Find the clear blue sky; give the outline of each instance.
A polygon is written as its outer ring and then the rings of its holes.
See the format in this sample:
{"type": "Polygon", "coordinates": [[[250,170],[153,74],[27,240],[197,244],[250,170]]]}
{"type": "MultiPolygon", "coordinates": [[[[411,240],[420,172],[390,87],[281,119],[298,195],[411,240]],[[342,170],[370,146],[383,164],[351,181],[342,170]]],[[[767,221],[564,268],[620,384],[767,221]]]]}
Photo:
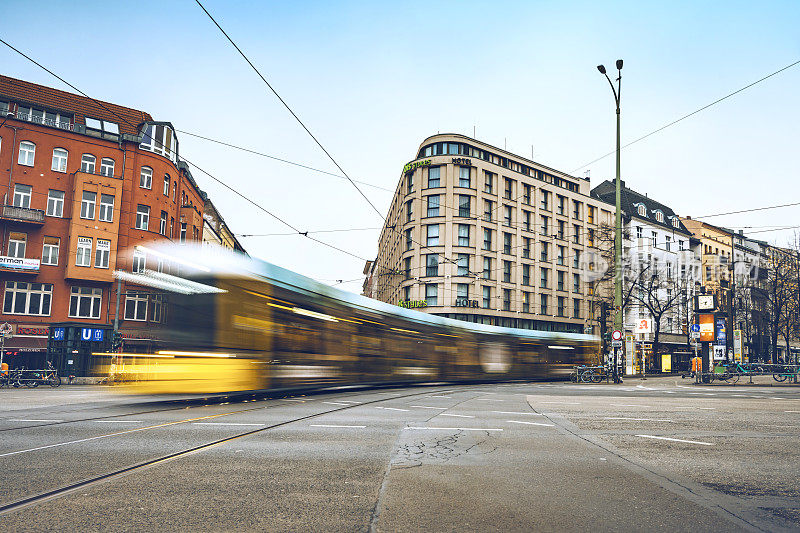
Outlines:
{"type": "MultiPolygon", "coordinates": [[[[413,157],[421,140],[438,131],[471,134],[475,125],[478,138],[526,156],[555,168],[583,175],[578,167],[614,149],[614,118],[611,91],[594,66],[623,58],[623,144],[800,58],[800,2],[267,2],[203,2],[352,177],[394,190],[403,165],[413,157]]],[[[337,171],[193,2],[40,2],[5,0],[0,6],[4,38],[94,97],[144,110],[177,127],[331,171],[337,171]]],[[[622,168],[626,184],[671,206],[678,214],[695,216],[800,200],[798,146],[800,135],[800,65],[623,151],[622,168]]],[[[382,222],[347,182],[181,135],[181,155],[208,170],[301,229],[378,228],[382,222]]],[[[251,254],[324,281],[359,277],[362,262],[297,237],[243,238],[251,254]]],[[[286,232],[284,228],[196,171],[195,176],[236,233],[286,232]]],[[[709,220],[730,227],[800,224],[800,207],[709,220]]],[[[4,47],[0,51],[3,74],[65,89],[58,81],[4,47]]],[[[375,257],[378,230],[317,235],[362,257],[375,257]]],[[[613,156],[588,166],[594,185],[614,176],[613,156]]],[[[387,208],[392,194],[366,186],[364,190],[382,211],[387,208]]],[[[784,245],[792,232],[752,234],[784,245]]],[[[358,292],[358,282],[342,286],[358,292]]]]}

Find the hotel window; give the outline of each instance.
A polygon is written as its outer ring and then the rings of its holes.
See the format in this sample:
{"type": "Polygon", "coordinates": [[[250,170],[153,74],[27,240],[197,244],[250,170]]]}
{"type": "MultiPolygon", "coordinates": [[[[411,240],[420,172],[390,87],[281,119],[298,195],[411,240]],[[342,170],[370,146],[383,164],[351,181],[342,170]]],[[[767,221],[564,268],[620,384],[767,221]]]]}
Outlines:
{"type": "Polygon", "coordinates": [[[509,289],[503,289],[503,310],[506,311],[510,311],[511,309],[511,290],[509,289]]]}
{"type": "Polygon", "coordinates": [[[159,223],[159,233],[162,235],[166,235],[167,223],[167,219],[168,215],[166,211],[161,211],[161,213],[159,223]]]}
{"type": "Polygon", "coordinates": [[[406,193],[408,194],[412,192],[413,192],[414,183],[413,180],[413,172],[407,174],[406,183],[406,193]]]}
{"type": "Polygon", "coordinates": [[[483,269],[482,273],[483,279],[491,279],[492,265],[492,259],[488,257],[483,257],[483,269]]]}
{"type": "Polygon", "coordinates": [[[50,316],[52,294],[52,284],[32,283],[8,281],[5,285],[5,290],[3,308],[3,313],[8,314],[45,316],[50,316]]]}
{"type": "Polygon", "coordinates": [[[169,197],[170,185],[171,178],[170,178],[169,174],[165,174],[164,177],[163,188],[163,192],[164,196],[169,197]]]}
{"type": "Polygon", "coordinates": [[[565,263],[565,247],[561,245],[557,245],[557,264],[563,266],[565,263]]]}
{"type": "Polygon", "coordinates": [[[125,296],[125,320],[140,321],[146,321],[147,315],[148,297],[147,293],[128,292],[125,296]]]}
{"type": "Polygon", "coordinates": [[[64,191],[49,190],[48,196],[46,213],[48,216],[59,217],[63,216],[64,195],[64,191]]]}
{"type": "Polygon", "coordinates": [[[573,218],[577,220],[581,220],[582,203],[578,201],[574,200],[572,201],[573,205],[573,218]]]}
{"type": "Polygon", "coordinates": [[[645,217],[647,216],[647,212],[646,208],[643,204],[639,204],[637,208],[637,211],[638,215],[645,217]]]}
{"type": "Polygon", "coordinates": [[[469,284],[465,283],[457,283],[456,286],[457,293],[456,294],[458,300],[469,300],[469,284]]]}
{"type": "Polygon", "coordinates": [[[431,225],[427,225],[427,233],[426,246],[435,246],[439,245],[439,224],[433,224],[431,225]]]}
{"type": "Polygon", "coordinates": [[[100,174],[107,177],[113,177],[115,164],[114,160],[109,158],[102,158],[100,168],[100,174]]]}
{"type": "Polygon", "coordinates": [[[504,198],[508,199],[512,199],[513,197],[513,182],[514,181],[509,178],[504,178],[504,198]]]}
{"type": "Polygon", "coordinates": [[[561,296],[557,296],[557,314],[560,318],[565,316],[565,297],[561,296]]]}
{"type": "Polygon", "coordinates": [[[82,191],[82,197],[80,218],[87,219],[94,219],[95,214],[95,210],[97,195],[95,192],[87,191],[82,191]]]}
{"type": "Polygon", "coordinates": [[[580,225],[573,225],[573,243],[578,244],[582,243],[581,242],[581,234],[582,230],[580,225]]]}
{"type": "Polygon", "coordinates": [[[170,127],[164,125],[148,124],[144,124],[142,131],[142,141],[139,146],[141,148],[167,157],[174,161],[177,155],[177,140],[170,127]]]}
{"type": "Polygon", "coordinates": [[[14,258],[25,258],[27,235],[26,233],[12,232],[9,234],[8,249],[8,256],[14,258]]]}
{"type": "Polygon", "coordinates": [[[548,313],[548,295],[546,294],[541,294],[540,297],[540,314],[543,315],[547,315],[548,313]]]}
{"type": "Polygon", "coordinates": [[[176,202],[177,196],[177,179],[173,182],[172,195],[172,201],[175,202],[176,202]]]}
{"type": "Polygon", "coordinates": [[[523,210],[524,224],[524,229],[527,231],[532,231],[531,228],[531,213],[532,212],[523,210]]]}
{"type": "Polygon", "coordinates": [[[511,280],[512,265],[511,261],[504,260],[503,263],[503,282],[511,283],[511,280]]]}
{"type": "Polygon", "coordinates": [[[29,208],[32,194],[32,187],[28,185],[16,184],[14,188],[14,193],[13,197],[12,204],[15,207],[29,208]]]}
{"type": "Polygon", "coordinates": [[[513,215],[513,208],[509,206],[504,206],[504,223],[507,227],[512,225],[513,215]]]}
{"type": "Polygon", "coordinates": [[[43,241],[42,262],[43,265],[51,265],[56,266],[58,262],[60,239],[55,237],[51,237],[45,236],[43,241]]]}
{"type": "Polygon", "coordinates": [[[457,276],[469,276],[469,258],[470,258],[469,254],[458,254],[457,259],[457,276]]]}
{"type": "Polygon", "coordinates": [[[146,268],[146,255],[142,252],[138,250],[134,250],[132,261],[132,265],[131,272],[136,273],[144,272],[146,268]]]}
{"type": "Polygon", "coordinates": [[[525,258],[530,258],[530,250],[531,252],[530,245],[531,239],[527,237],[523,237],[523,242],[522,257],[525,258]]]}
{"type": "Polygon", "coordinates": [[[76,266],[88,267],[91,266],[91,260],[93,240],[87,237],[78,237],[76,253],[76,266]]]}
{"type": "Polygon", "coordinates": [[[557,212],[560,216],[565,214],[565,204],[566,198],[560,195],[557,195],[557,212]]]}
{"type": "Polygon", "coordinates": [[[83,172],[94,174],[95,170],[96,162],[96,157],[90,154],[83,154],[81,160],[81,165],[80,169],[82,173],[83,172]]]}
{"type": "Polygon", "coordinates": [[[494,174],[488,171],[484,171],[485,181],[484,192],[489,194],[493,194],[493,190],[494,174]]]}
{"type": "Polygon", "coordinates": [[[489,200],[484,200],[484,207],[485,205],[484,214],[484,221],[488,222],[492,222],[493,208],[493,202],[489,200]]]}
{"type": "Polygon", "coordinates": [[[530,265],[526,264],[522,264],[522,285],[529,286],[530,284],[530,265]]]}
{"type": "Polygon", "coordinates": [[[564,271],[557,271],[557,290],[561,291],[565,291],[565,275],[564,271]]]}
{"type": "Polygon", "coordinates": [[[404,271],[405,279],[411,279],[411,257],[408,257],[404,258],[404,271]]]}
{"type": "Polygon", "coordinates": [[[55,148],[53,152],[51,170],[64,173],[66,171],[68,156],[68,151],[64,149],[60,148],[55,148]]]}
{"type": "Polygon", "coordinates": [[[526,184],[523,184],[523,203],[527,205],[531,205],[531,186],[526,184]]]}
{"type": "Polygon", "coordinates": [[[491,305],[491,286],[482,286],[482,308],[489,309],[491,305]]]}
{"type": "Polygon", "coordinates": [[[679,251],[684,251],[685,249],[684,241],[682,240],[678,240],[678,247],[679,251]]]}
{"type": "Polygon", "coordinates": [[[406,251],[411,250],[413,247],[412,229],[406,229],[405,232],[406,247],[406,251]]]}
{"type": "Polygon", "coordinates": [[[490,229],[484,228],[483,233],[484,231],[483,250],[491,250],[492,248],[492,230],[490,229]]]}
{"type": "Polygon", "coordinates": [[[403,288],[403,293],[404,297],[403,298],[404,301],[409,301],[410,299],[410,291],[411,287],[410,286],[406,286],[404,287],[403,288]]]}
{"type": "Polygon", "coordinates": [[[406,222],[409,222],[413,220],[413,200],[408,200],[406,203],[406,222]]]}
{"type": "Polygon", "coordinates": [[[561,220],[557,220],[558,227],[557,232],[557,238],[563,240],[565,237],[565,221],[561,220]]]}
{"type": "Polygon", "coordinates": [[[108,139],[114,139],[118,138],[119,132],[119,128],[118,124],[104,120],[87,117],[85,117],[85,125],[87,134],[105,138],[108,139]]]}
{"type": "Polygon", "coordinates": [[[459,155],[459,149],[460,145],[457,143],[450,143],[447,145],[448,149],[448,154],[451,155],[459,155]]]}
{"type": "Polygon", "coordinates": [[[426,254],[426,276],[439,276],[438,263],[438,254],[426,254]]]}
{"type": "Polygon", "coordinates": [[[664,216],[663,212],[657,210],[656,212],[655,210],[655,217],[657,222],[660,223],[664,223],[664,216]]]}
{"type": "Polygon", "coordinates": [[[114,202],[115,199],[113,195],[105,194],[100,194],[100,200],[98,218],[99,221],[109,222],[113,222],[114,202]]]}
{"type": "Polygon", "coordinates": [[[470,226],[466,224],[458,224],[458,246],[470,246],[470,226]]]}
{"type": "Polygon", "coordinates": [[[512,233],[503,232],[503,253],[507,255],[512,255],[512,233]]]}
{"type": "Polygon", "coordinates": [[[595,232],[593,228],[588,228],[587,231],[588,246],[593,247],[595,244],[595,232]]]}
{"type": "Polygon", "coordinates": [[[470,167],[459,167],[459,187],[470,188],[471,186],[470,167]]]}
{"type": "Polygon", "coordinates": [[[574,272],[573,277],[573,292],[577,293],[581,293],[580,286],[580,275],[574,272]]]}
{"type": "Polygon", "coordinates": [[[540,234],[543,235],[549,235],[549,217],[542,215],[540,217],[540,234]]]}
{"type": "Polygon", "coordinates": [[[136,224],[135,228],[142,230],[148,230],[149,222],[150,208],[151,207],[139,204],[137,208],[136,220],[136,224]]]}
{"type": "Polygon", "coordinates": [[[530,312],[531,294],[531,293],[526,291],[522,293],[523,295],[522,310],[525,314],[526,313],[530,312]]]}
{"type": "Polygon", "coordinates": [[[428,188],[436,188],[440,187],[440,167],[430,167],[428,170],[428,188]]]}
{"type": "Polygon", "coordinates": [[[152,187],[152,180],[153,172],[152,168],[145,166],[141,168],[140,175],[140,188],[151,189],[152,187]]]}
{"type": "Polygon", "coordinates": [[[99,239],[97,241],[95,253],[95,262],[94,266],[97,268],[109,268],[110,244],[111,244],[109,240],[99,239]]]}
{"type": "Polygon", "coordinates": [[[587,206],[587,219],[589,223],[595,223],[596,209],[596,207],[592,206],[587,206]]]}
{"type": "Polygon", "coordinates": [[[426,306],[438,306],[438,284],[425,284],[426,306]]]}
{"type": "Polygon", "coordinates": [[[677,216],[673,216],[671,220],[672,226],[676,228],[680,228],[680,224],[679,220],[677,216]]]}
{"type": "Polygon", "coordinates": [[[180,227],[179,242],[183,243],[186,239],[187,229],[187,224],[184,222],[180,222],[180,227]]]}
{"type": "Polygon", "coordinates": [[[102,294],[102,289],[98,288],[76,287],[72,287],[70,300],[69,317],[76,318],[94,318],[96,319],[100,317],[102,294]]]}
{"type": "Polygon", "coordinates": [[[541,190],[541,198],[540,205],[541,209],[548,210],[549,210],[549,198],[550,194],[549,191],[543,190],[541,190]]]}
{"type": "Polygon", "coordinates": [[[458,217],[471,217],[471,197],[468,195],[459,195],[459,206],[458,217]]]}
{"type": "Polygon", "coordinates": [[[549,243],[542,241],[541,244],[540,260],[546,262],[550,261],[549,260],[549,243]]]}
{"type": "Polygon", "coordinates": [[[24,141],[19,144],[18,164],[28,166],[33,166],[35,158],[35,143],[24,141]]]}
{"type": "Polygon", "coordinates": [[[440,214],[440,195],[431,195],[427,197],[427,217],[438,217],[440,214]]]}
{"type": "Polygon", "coordinates": [[[549,276],[549,269],[547,268],[540,268],[540,287],[543,288],[548,288],[549,276]]]}
{"type": "Polygon", "coordinates": [[[577,249],[573,249],[573,267],[577,269],[578,268],[580,268],[580,263],[581,251],[577,249]]]}

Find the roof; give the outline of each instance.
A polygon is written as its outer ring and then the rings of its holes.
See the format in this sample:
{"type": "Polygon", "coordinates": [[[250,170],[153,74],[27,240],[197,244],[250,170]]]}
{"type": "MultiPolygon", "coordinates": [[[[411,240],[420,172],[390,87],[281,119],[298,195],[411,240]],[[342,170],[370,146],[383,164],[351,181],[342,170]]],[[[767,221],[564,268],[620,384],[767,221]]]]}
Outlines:
{"type": "Polygon", "coordinates": [[[0,96],[15,102],[36,105],[54,110],[60,110],[73,113],[75,122],[85,125],[85,116],[117,123],[122,134],[138,135],[139,125],[144,122],[152,121],[152,116],[145,112],[111,103],[101,101],[45,86],[5,76],[0,75],[0,96]]]}
{"type": "MultiPolygon", "coordinates": [[[[671,208],[631,189],[626,187],[624,181],[621,181],[621,209],[628,217],[646,220],[648,224],[662,227],[671,231],[685,234],[689,236],[693,235],[684,225],[682,221],[671,208]],[[638,213],[637,207],[642,203],[646,208],[648,216],[643,218],[638,213]],[[661,211],[664,216],[664,222],[658,222],[652,212],[661,211]],[[678,223],[678,228],[672,225],[673,216],[678,223]]],[[[591,196],[613,205],[616,203],[616,190],[615,185],[611,180],[606,180],[591,190],[591,196]]]]}

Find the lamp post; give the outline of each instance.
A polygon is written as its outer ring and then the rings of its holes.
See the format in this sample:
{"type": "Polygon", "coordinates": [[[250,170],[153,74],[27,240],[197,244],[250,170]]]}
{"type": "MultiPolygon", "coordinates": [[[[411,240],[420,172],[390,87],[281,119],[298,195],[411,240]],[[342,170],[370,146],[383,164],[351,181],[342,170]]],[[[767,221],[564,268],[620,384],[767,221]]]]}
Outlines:
{"type": "MultiPolygon", "coordinates": [[[[612,90],[616,106],[616,172],[615,187],[616,191],[615,230],[615,272],[614,278],[615,282],[614,295],[614,325],[616,329],[621,331],[623,326],[622,293],[622,234],[621,201],[620,160],[620,110],[621,88],[621,70],[623,66],[623,60],[619,59],[615,63],[618,71],[617,84],[616,89],[603,64],[597,66],[598,71],[606,77],[612,90]]],[[[613,374],[615,383],[619,382],[617,354],[619,350],[615,349],[613,374]]]]}

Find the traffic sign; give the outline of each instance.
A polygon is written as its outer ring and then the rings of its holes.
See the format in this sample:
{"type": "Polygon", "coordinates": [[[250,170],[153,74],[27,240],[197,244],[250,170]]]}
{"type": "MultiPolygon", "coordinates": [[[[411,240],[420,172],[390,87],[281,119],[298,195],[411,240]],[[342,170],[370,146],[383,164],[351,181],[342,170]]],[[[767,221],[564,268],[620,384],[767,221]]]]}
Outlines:
{"type": "Polygon", "coordinates": [[[618,330],[614,330],[612,333],[612,340],[615,341],[621,341],[623,336],[622,331],[618,330]]]}
{"type": "Polygon", "coordinates": [[[615,348],[621,348],[623,344],[622,345],[622,340],[612,340],[612,347],[615,348]]]}
{"type": "Polygon", "coordinates": [[[691,327],[691,332],[694,333],[700,333],[700,325],[698,324],[692,324],[691,327]]]}
{"type": "Polygon", "coordinates": [[[12,325],[6,322],[1,325],[0,326],[0,336],[5,337],[10,337],[12,332],[12,325]]]}
{"type": "Polygon", "coordinates": [[[691,340],[692,339],[699,339],[700,337],[700,333],[701,332],[692,330],[690,333],[691,340]]]}

